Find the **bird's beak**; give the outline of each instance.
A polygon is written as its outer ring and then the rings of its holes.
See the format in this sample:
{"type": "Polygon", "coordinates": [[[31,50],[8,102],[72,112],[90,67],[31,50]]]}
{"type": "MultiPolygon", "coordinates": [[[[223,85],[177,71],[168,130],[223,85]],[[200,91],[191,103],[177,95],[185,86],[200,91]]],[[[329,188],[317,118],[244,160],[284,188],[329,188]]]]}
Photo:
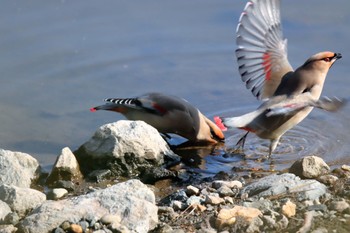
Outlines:
{"type": "Polygon", "coordinates": [[[341,53],[335,53],[333,59],[334,61],[339,59],[343,57],[342,56],[341,53]]]}

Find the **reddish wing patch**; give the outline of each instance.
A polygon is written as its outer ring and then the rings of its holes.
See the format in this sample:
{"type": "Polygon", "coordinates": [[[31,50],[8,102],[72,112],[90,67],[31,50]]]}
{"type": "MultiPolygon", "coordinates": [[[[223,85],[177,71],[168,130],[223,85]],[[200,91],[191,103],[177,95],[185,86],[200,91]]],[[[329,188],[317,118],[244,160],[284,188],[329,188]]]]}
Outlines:
{"type": "Polygon", "coordinates": [[[97,111],[96,108],[90,108],[91,113],[92,112],[96,112],[97,111]]]}
{"type": "Polygon", "coordinates": [[[153,102],[152,107],[158,111],[159,112],[161,113],[159,114],[166,114],[167,112],[167,110],[159,105],[155,103],[154,104],[153,102]]]}
{"type": "Polygon", "coordinates": [[[271,57],[269,53],[267,52],[263,54],[263,62],[262,64],[264,68],[265,78],[265,80],[270,80],[271,78],[271,57]]]}
{"type": "Polygon", "coordinates": [[[214,119],[215,124],[223,131],[226,131],[227,129],[227,127],[222,123],[222,119],[218,116],[215,116],[214,119]]]}
{"type": "Polygon", "coordinates": [[[238,128],[249,132],[253,132],[253,133],[256,131],[248,127],[240,127],[242,128],[238,128]]]}

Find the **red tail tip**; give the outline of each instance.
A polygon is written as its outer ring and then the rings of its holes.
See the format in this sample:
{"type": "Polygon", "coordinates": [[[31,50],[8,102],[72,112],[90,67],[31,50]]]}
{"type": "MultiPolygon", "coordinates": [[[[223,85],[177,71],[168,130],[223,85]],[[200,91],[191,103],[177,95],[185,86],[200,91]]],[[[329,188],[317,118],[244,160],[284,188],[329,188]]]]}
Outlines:
{"type": "Polygon", "coordinates": [[[222,122],[222,120],[219,116],[215,116],[214,119],[215,123],[222,131],[226,131],[227,130],[227,126],[226,128],[225,126],[222,122]]]}
{"type": "Polygon", "coordinates": [[[97,111],[96,108],[90,108],[91,113],[92,112],[96,112],[97,111]]]}

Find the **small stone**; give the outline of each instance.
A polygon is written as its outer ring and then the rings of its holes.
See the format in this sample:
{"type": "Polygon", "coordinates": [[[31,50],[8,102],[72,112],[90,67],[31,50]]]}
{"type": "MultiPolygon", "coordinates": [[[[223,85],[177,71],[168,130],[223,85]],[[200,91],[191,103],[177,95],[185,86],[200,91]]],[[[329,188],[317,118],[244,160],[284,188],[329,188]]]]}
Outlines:
{"type": "Polygon", "coordinates": [[[193,205],[202,204],[200,203],[204,201],[201,197],[197,196],[191,196],[191,197],[187,199],[186,203],[188,206],[193,205]]]}
{"type": "Polygon", "coordinates": [[[199,205],[201,204],[197,205],[197,210],[201,212],[204,212],[207,208],[203,205],[199,205]]]}
{"type": "Polygon", "coordinates": [[[183,210],[187,207],[186,206],[183,202],[175,200],[174,202],[173,200],[172,207],[175,211],[179,210],[183,210]]]}
{"type": "Polygon", "coordinates": [[[332,201],[329,206],[330,210],[334,210],[341,213],[342,212],[346,209],[349,208],[350,205],[343,199],[342,200],[336,201],[332,201]]]}
{"type": "Polygon", "coordinates": [[[79,224],[82,228],[84,232],[88,229],[89,225],[89,223],[87,221],[83,220],[79,222],[79,224]]]}
{"type": "Polygon", "coordinates": [[[83,233],[83,230],[81,226],[77,224],[71,224],[69,230],[69,232],[74,233],[83,233]]]}
{"type": "Polygon", "coordinates": [[[311,233],[328,233],[328,230],[324,227],[320,227],[310,232],[311,233]]]}
{"type": "Polygon", "coordinates": [[[216,228],[220,230],[227,226],[232,226],[236,221],[236,217],[240,217],[244,219],[248,222],[250,222],[255,218],[262,215],[261,211],[255,208],[252,208],[240,206],[235,206],[234,208],[230,209],[221,209],[218,214],[217,218],[215,222],[216,228]]]}
{"type": "Polygon", "coordinates": [[[186,193],[188,196],[197,195],[199,194],[200,190],[197,188],[191,185],[190,185],[186,187],[186,193]]]}
{"type": "Polygon", "coordinates": [[[101,222],[102,223],[106,225],[117,223],[120,223],[121,221],[121,219],[119,215],[109,214],[104,215],[100,220],[101,222]]]}
{"type": "Polygon", "coordinates": [[[47,199],[52,200],[57,200],[62,198],[68,195],[68,191],[66,189],[62,188],[56,188],[51,190],[50,190],[47,195],[47,199]]]}
{"type": "Polygon", "coordinates": [[[205,202],[206,204],[217,205],[225,203],[225,200],[222,198],[215,196],[211,195],[207,195],[205,199],[205,202]]]}
{"type": "Polygon", "coordinates": [[[234,199],[231,197],[226,196],[225,198],[224,196],[225,203],[232,204],[234,203],[234,199]]]}
{"type": "Polygon", "coordinates": [[[333,175],[327,174],[329,175],[324,175],[317,178],[318,181],[324,184],[329,185],[333,185],[337,182],[339,178],[333,175]]]}
{"type": "Polygon", "coordinates": [[[13,225],[8,225],[0,224],[0,232],[3,233],[13,233],[17,232],[18,228],[17,228],[13,225]]]}
{"type": "Polygon", "coordinates": [[[307,210],[310,211],[320,211],[324,213],[327,211],[327,206],[323,204],[315,204],[317,205],[312,205],[308,206],[307,210]]]}
{"type": "Polygon", "coordinates": [[[241,182],[236,180],[232,181],[225,181],[221,180],[217,180],[213,182],[212,185],[213,188],[218,189],[223,186],[226,186],[231,189],[234,188],[236,188],[241,189],[243,186],[241,182]]]}
{"type": "Polygon", "coordinates": [[[221,197],[231,196],[231,197],[235,195],[233,191],[228,187],[227,186],[223,186],[221,187],[217,190],[218,192],[221,197]]]}
{"type": "Polygon", "coordinates": [[[60,229],[61,228],[65,231],[66,231],[70,228],[70,224],[71,225],[69,221],[65,221],[60,225],[60,229]]]}
{"type": "Polygon", "coordinates": [[[350,171],[350,166],[349,165],[345,165],[345,164],[341,166],[341,169],[346,171],[350,171]]]}
{"type": "Polygon", "coordinates": [[[105,180],[109,180],[112,176],[113,175],[111,171],[112,170],[106,169],[101,169],[99,170],[95,170],[88,174],[88,179],[93,181],[99,183],[105,180]]]}
{"type": "Polygon", "coordinates": [[[293,216],[295,216],[296,212],[296,204],[295,204],[289,200],[282,206],[282,214],[283,214],[289,218],[293,216]]]}
{"type": "Polygon", "coordinates": [[[51,232],[54,233],[65,233],[65,232],[62,228],[58,227],[56,228],[51,232]]]}

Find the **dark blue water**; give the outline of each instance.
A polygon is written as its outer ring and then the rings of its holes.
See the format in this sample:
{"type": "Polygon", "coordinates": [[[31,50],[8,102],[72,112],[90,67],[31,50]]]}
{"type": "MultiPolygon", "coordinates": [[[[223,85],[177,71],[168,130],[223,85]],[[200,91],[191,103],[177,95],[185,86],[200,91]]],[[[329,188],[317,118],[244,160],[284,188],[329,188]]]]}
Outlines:
{"type": "MultiPolygon", "coordinates": [[[[62,148],[68,145],[73,151],[88,139],[100,125],[122,119],[120,115],[108,112],[89,113],[89,108],[100,104],[105,97],[131,97],[152,91],[160,91],[185,98],[211,117],[215,115],[240,115],[260,105],[240,81],[234,56],[236,24],[246,2],[232,0],[172,1],[168,0],[136,1],[107,0],[103,1],[18,1],[6,0],[1,2],[0,15],[0,148],[30,153],[44,165],[51,165],[62,148]]],[[[284,0],[282,4],[282,16],[285,35],[288,39],[289,57],[291,64],[296,67],[303,63],[310,55],[325,50],[340,52],[344,55],[331,69],[325,85],[324,94],[330,96],[348,97],[350,80],[348,73],[350,65],[350,32],[348,24],[350,20],[350,2],[346,0],[333,1],[319,0],[284,0]]],[[[350,108],[346,107],[341,112],[334,114],[316,110],[301,124],[286,134],[274,157],[273,170],[287,167],[296,159],[308,154],[317,154],[333,165],[349,163],[350,140],[349,117],[350,108]]],[[[267,142],[253,136],[249,137],[246,146],[247,160],[238,155],[226,153],[243,133],[237,130],[227,133],[227,143],[216,148],[188,151],[189,156],[200,154],[200,167],[194,164],[192,168],[210,174],[222,170],[229,170],[234,166],[271,168],[271,162],[260,162],[256,159],[267,151],[267,142]]]]}

